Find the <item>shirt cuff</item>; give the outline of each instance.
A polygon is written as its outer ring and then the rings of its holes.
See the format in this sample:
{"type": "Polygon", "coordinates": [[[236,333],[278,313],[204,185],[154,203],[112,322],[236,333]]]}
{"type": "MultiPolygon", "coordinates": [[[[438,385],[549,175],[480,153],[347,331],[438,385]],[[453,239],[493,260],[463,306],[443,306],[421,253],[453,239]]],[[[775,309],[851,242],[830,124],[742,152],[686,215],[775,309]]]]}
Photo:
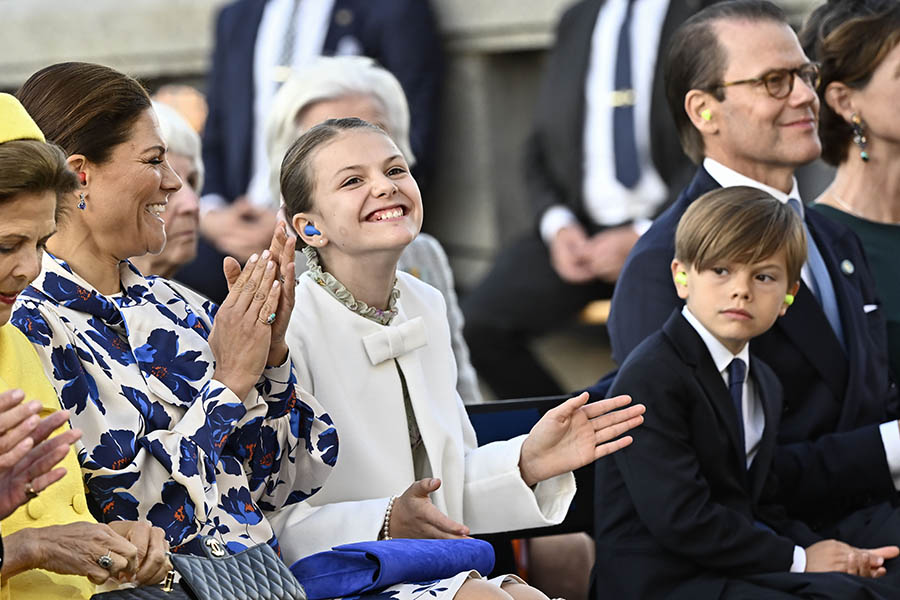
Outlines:
{"type": "Polygon", "coordinates": [[[895,489],[900,491],[900,427],[898,427],[898,422],[895,420],[881,424],[879,428],[884,448],[888,466],[890,471],[895,489]]]}
{"type": "Polygon", "coordinates": [[[790,569],[790,572],[795,573],[800,573],[805,572],[806,568],[807,558],[805,551],[805,549],[799,546],[795,546],[794,549],[793,562],[790,569]]]}
{"type": "Polygon", "coordinates": [[[540,220],[539,229],[541,238],[549,248],[559,230],[566,226],[578,222],[573,212],[563,205],[553,205],[545,211],[540,220]]]}

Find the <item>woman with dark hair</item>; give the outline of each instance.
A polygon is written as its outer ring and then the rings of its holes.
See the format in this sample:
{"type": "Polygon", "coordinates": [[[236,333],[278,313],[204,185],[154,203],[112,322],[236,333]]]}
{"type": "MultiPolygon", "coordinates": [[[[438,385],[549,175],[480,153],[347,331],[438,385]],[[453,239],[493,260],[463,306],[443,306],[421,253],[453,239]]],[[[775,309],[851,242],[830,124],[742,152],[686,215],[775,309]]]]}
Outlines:
{"type": "Polygon", "coordinates": [[[294,247],[281,228],[268,251],[252,258],[243,270],[230,258],[223,267],[232,289],[220,307],[172,281],[142,275],[127,258],[160,251],[165,243],[165,222],[159,217],[181,182],[167,160],[167,149],[147,93],[136,80],[105,66],[63,62],[38,71],[18,90],[18,97],[48,138],[61,146],[78,180],[77,189],[62,200],[70,214],[47,244],[42,273],[20,296],[12,322],[29,337],[82,439],[77,447],[84,478],[97,514],[110,524],[123,519],[146,519],[163,530],[174,552],[202,554],[200,536],[213,536],[233,553],[263,542],[278,550],[278,541],[264,512],[306,499],[326,481],[337,456],[337,434],[318,402],[299,388],[284,338],[293,305],[294,247]]]}
{"type": "MultiPolygon", "coordinates": [[[[897,99],[900,95],[900,5],[896,0],[832,0],[814,10],[800,35],[806,54],[821,63],[822,80],[818,91],[821,101],[819,132],[822,143],[822,159],[838,168],[833,183],[817,200],[815,208],[830,217],[847,225],[860,237],[877,284],[883,305],[867,307],[873,310],[883,310],[888,324],[889,366],[893,379],[900,382],[900,280],[896,257],[900,254],[900,122],[897,117],[897,99]]],[[[847,260],[840,266],[845,275],[852,275],[855,267],[847,260]]]]}
{"type": "MultiPolygon", "coordinates": [[[[168,549],[162,530],[134,521],[120,521],[111,526],[96,523],[89,512],[76,456],[68,447],[82,434],[65,425],[69,412],[61,410],[55,390],[45,376],[40,360],[24,335],[8,323],[16,297],[36,278],[41,270],[41,256],[49,237],[55,232],[62,207],[59,200],[77,188],[77,181],[59,147],[45,143],[43,134],[15,97],[0,93],[0,390],[14,390],[3,394],[3,406],[11,399],[31,399],[16,410],[40,411],[43,420],[37,425],[37,416],[32,417],[33,437],[37,442],[59,427],[60,434],[34,448],[22,463],[26,470],[0,482],[3,541],[0,599],[89,599],[96,584],[118,579],[149,583],[161,581],[170,567],[165,553],[168,549]],[[40,463],[27,467],[27,459],[40,456],[46,471],[62,459],[62,467],[40,476],[40,463]],[[56,484],[44,493],[45,487],[56,480],[56,484]]],[[[13,427],[4,413],[0,446],[6,446],[13,427]]]]}

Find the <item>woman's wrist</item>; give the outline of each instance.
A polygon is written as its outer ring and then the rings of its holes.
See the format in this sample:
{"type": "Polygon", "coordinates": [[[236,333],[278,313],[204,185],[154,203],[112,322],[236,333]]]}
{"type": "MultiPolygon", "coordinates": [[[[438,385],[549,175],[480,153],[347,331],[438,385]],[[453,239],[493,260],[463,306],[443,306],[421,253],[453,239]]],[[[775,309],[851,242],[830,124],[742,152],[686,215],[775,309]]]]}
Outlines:
{"type": "Polygon", "coordinates": [[[4,556],[0,578],[5,580],[18,574],[39,567],[41,563],[40,552],[43,543],[40,539],[40,528],[25,528],[10,534],[4,534],[3,538],[4,550],[4,556]]]}

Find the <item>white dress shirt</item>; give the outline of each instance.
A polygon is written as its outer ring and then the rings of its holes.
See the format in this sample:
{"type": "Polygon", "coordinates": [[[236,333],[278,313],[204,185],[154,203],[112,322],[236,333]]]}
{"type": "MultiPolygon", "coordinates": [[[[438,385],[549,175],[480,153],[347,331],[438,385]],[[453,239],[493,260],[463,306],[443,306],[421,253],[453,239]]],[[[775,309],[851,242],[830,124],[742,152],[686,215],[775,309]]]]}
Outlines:
{"type": "MultiPolygon", "coordinates": [[[[583,164],[584,179],[582,183],[586,212],[595,223],[609,227],[633,220],[639,235],[649,228],[650,220],[667,196],[667,187],[653,164],[651,153],[650,118],[654,74],[660,36],[670,0],[634,0],[631,25],[632,81],[635,97],[635,133],[641,176],[634,188],[626,188],[616,179],[613,140],[613,107],[609,99],[614,88],[615,68],[619,32],[625,18],[628,0],[607,0],[600,9],[592,37],[590,61],[585,83],[585,110],[583,164]]],[[[560,204],[549,208],[541,218],[540,228],[542,238],[548,245],[562,227],[577,222],[570,208],[560,204]]]]}
{"type": "MultiPolygon", "coordinates": [[[[730,385],[728,369],[733,359],[741,359],[747,367],[746,376],[742,386],[743,410],[741,417],[744,429],[746,461],[748,470],[758,451],[765,427],[765,414],[759,395],[750,373],[749,345],[745,344],[739,353],[734,354],[727,348],[684,306],[681,313],[699,335],[704,343],[726,387],[730,385]]],[[[795,545],[791,572],[804,572],[806,565],[806,552],[801,546],[795,545]]]]}
{"type": "MultiPolygon", "coordinates": [[[[803,212],[803,203],[800,197],[796,180],[794,179],[791,194],[786,194],[776,189],[751,179],[733,170],[710,158],[704,158],[703,166],[713,179],[723,187],[728,187],[741,185],[753,187],[767,192],[780,201],[786,203],[790,197],[800,200],[801,216],[803,212]]],[[[896,420],[891,420],[880,425],[880,433],[885,451],[887,461],[895,489],[900,490],[900,429],[896,420]]],[[[808,287],[812,289],[812,279],[808,265],[804,263],[801,273],[801,277],[808,287]]]]}

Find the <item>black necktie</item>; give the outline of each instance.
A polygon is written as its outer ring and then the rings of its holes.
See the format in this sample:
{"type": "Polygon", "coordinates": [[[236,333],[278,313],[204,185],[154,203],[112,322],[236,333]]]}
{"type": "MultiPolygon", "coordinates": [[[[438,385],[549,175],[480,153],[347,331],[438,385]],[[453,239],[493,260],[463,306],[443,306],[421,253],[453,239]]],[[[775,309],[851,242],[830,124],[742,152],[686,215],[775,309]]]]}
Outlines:
{"type": "Polygon", "coordinates": [[[626,13],[619,32],[614,81],[615,90],[612,95],[613,109],[613,136],[616,178],[627,188],[634,188],[640,177],[640,168],[636,146],[634,114],[634,96],[631,72],[631,33],[632,11],[634,0],[628,0],[626,13]]]}
{"type": "Polygon", "coordinates": [[[743,384],[745,380],[746,372],[746,366],[743,360],[736,358],[728,365],[729,377],[729,390],[737,415],[740,447],[742,456],[746,457],[746,448],[742,403],[743,384]]]}

